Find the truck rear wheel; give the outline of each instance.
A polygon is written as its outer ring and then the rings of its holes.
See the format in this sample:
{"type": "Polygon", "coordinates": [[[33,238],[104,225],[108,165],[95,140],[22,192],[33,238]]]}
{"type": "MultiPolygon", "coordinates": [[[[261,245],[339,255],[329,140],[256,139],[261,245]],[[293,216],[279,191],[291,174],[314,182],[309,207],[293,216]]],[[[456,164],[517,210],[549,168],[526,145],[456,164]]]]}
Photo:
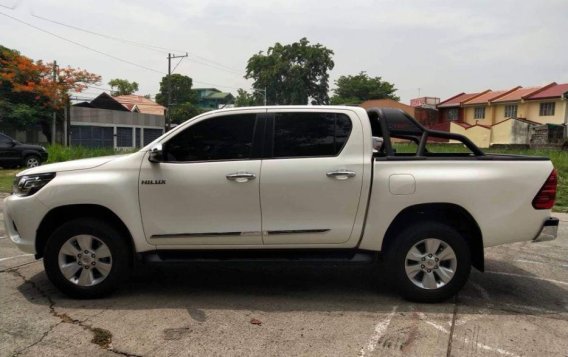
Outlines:
{"type": "Polygon", "coordinates": [[[401,232],[394,240],[386,253],[386,265],[390,277],[402,296],[409,300],[420,302],[437,302],[445,300],[453,296],[461,289],[468,279],[471,268],[471,257],[469,247],[464,238],[453,228],[443,224],[432,222],[423,222],[414,225],[401,232]]]}
{"type": "Polygon", "coordinates": [[[45,270],[51,282],[65,294],[75,298],[97,298],[107,295],[116,289],[129,273],[130,267],[130,254],[128,245],[124,237],[112,226],[101,220],[90,218],[81,218],[66,223],[56,229],[47,242],[44,253],[44,264],[45,270]]]}

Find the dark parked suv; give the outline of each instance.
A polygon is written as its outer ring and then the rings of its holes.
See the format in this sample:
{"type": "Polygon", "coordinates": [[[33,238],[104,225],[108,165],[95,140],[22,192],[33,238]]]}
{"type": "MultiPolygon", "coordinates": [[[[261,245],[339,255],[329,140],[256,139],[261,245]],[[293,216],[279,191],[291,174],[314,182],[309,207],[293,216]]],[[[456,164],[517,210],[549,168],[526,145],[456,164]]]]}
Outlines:
{"type": "Polygon", "coordinates": [[[0,133],[0,167],[7,168],[13,168],[21,166],[30,167],[38,166],[47,160],[48,156],[46,149],[38,145],[34,145],[22,144],[15,140],[4,134],[0,133]]]}

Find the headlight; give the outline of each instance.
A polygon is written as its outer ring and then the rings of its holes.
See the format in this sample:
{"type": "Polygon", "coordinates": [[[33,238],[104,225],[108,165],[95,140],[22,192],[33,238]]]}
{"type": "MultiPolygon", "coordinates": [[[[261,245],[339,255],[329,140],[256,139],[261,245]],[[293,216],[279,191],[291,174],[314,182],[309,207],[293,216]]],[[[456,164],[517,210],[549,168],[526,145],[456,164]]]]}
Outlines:
{"type": "Polygon", "coordinates": [[[13,193],[19,196],[23,197],[32,195],[38,191],[48,183],[55,177],[55,173],[42,173],[44,174],[26,175],[15,178],[13,188],[13,193]]]}

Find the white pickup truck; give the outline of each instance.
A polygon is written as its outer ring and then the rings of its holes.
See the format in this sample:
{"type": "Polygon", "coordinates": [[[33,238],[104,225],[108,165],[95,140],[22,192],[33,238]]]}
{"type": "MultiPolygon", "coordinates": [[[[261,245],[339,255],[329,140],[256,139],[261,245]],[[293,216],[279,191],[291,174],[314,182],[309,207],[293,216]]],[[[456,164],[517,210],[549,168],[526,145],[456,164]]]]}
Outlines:
{"type": "Polygon", "coordinates": [[[18,173],[12,195],[5,199],[5,221],[8,237],[24,251],[43,259],[48,278],[63,292],[76,298],[91,298],[106,295],[122,284],[137,259],[146,262],[175,262],[192,260],[249,261],[380,262],[403,297],[419,301],[441,301],[455,294],[466,283],[472,266],[484,270],[484,248],[512,242],[555,239],[559,220],[550,216],[556,195],[557,175],[548,158],[485,154],[464,136],[429,130],[400,110],[331,106],[276,106],[220,110],[202,114],[180,125],[137,152],[127,155],[95,158],[41,166],[18,173]],[[437,154],[431,142],[437,138],[464,144],[462,152],[437,154]]]}

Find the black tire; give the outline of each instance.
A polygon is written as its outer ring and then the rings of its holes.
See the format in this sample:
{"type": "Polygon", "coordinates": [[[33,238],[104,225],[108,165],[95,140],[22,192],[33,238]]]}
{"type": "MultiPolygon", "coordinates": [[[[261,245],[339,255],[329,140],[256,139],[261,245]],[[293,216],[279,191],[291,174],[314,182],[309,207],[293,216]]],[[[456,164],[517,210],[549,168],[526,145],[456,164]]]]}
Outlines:
{"type": "Polygon", "coordinates": [[[41,165],[41,160],[39,156],[31,154],[32,155],[28,155],[24,158],[23,165],[27,168],[36,167],[41,165]]]}
{"type": "MultiPolygon", "coordinates": [[[[471,268],[471,256],[469,246],[465,239],[453,228],[444,224],[433,222],[419,222],[404,230],[396,237],[385,254],[385,265],[390,279],[404,299],[419,302],[441,302],[455,295],[465,284],[468,280],[471,268]],[[416,285],[406,272],[406,264],[415,264],[412,259],[407,261],[407,255],[413,247],[426,248],[424,241],[432,237],[444,243],[440,245],[440,257],[445,246],[451,247],[456,256],[454,275],[447,283],[443,283],[439,274],[438,265],[428,270],[428,266],[420,262],[419,272],[415,277],[418,281],[421,273],[422,279],[427,273],[423,270],[432,271],[432,275],[436,278],[436,283],[445,285],[430,289],[416,285]]],[[[445,264],[450,261],[444,261],[445,264]]]]}
{"type": "MultiPolygon", "coordinates": [[[[131,253],[126,238],[116,228],[101,220],[94,218],[79,218],[66,223],[57,228],[47,241],[44,251],[44,267],[48,277],[53,284],[66,295],[74,298],[87,299],[103,297],[113,292],[129,275],[131,268],[131,253]],[[64,276],[60,268],[60,251],[65,243],[70,242],[78,243],[72,238],[80,235],[87,235],[95,238],[95,245],[99,247],[100,242],[104,243],[110,252],[112,258],[103,258],[111,262],[111,267],[102,281],[90,286],[82,286],[77,282],[73,282],[64,276]]],[[[85,264],[76,272],[80,275],[85,268],[85,264]]],[[[97,269],[91,269],[92,273],[102,275],[97,269]]],[[[81,259],[76,258],[76,263],[81,264],[81,259]]],[[[90,259],[94,261],[96,265],[96,259],[90,259]]]]}

